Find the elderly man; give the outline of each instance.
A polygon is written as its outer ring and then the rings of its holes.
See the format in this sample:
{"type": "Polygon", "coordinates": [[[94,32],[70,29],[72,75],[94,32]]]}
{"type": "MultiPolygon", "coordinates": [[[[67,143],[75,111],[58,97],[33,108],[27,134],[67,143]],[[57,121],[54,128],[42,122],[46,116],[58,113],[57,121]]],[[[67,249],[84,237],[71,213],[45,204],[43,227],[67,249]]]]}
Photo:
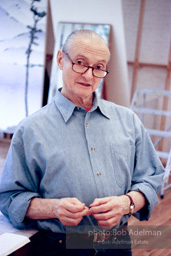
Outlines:
{"type": "MultiPolygon", "coordinates": [[[[13,137],[0,182],[0,208],[4,215],[8,216],[13,224],[19,228],[26,228],[35,223],[41,231],[37,254],[42,256],[49,255],[131,255],[131,250],[122,246],[118,246],[117,240],[120,239],[116,230],[126,230],[127,220],[131,214],[141,220],[148,220],[157,201],[157,195],[159,191],[164,171],[146,131],[136,115],[126,108],[98,98],[95,92],[100,82],[108,73],[107,66],[110,56],[109,50],[104,39],[94,32],[87,30],[79,30],[71,34],[67,39],[62,50],[58,50],[57,59],[58,66],[63,72],[63,86],[57,93],[52,103],[46,106],[20,123],[16,132],[13,137]]],[[[129,240],[129,233],[121,239],[129,240]]]]}

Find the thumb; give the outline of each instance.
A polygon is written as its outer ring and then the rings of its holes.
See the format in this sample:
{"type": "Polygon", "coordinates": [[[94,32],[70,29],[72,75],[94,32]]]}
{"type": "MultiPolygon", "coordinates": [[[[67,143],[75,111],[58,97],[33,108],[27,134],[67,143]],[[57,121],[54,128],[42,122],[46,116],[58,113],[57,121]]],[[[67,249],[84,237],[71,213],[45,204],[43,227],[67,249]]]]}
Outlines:
{"type": "Polygon", "coordinates": [[[107,202],[107,198],[96,198],[92,204],[90,204],[90,207],[98,206],[106,203],[107,202]]]}
{"type": "Polygon", "coordinates": [[[77,198],[70,198],[70,202],[71,204],[76,206],[77,208],[77,205],[80,209],[84,209],[85,207],[85,203],[80,202],[77,198]]]}

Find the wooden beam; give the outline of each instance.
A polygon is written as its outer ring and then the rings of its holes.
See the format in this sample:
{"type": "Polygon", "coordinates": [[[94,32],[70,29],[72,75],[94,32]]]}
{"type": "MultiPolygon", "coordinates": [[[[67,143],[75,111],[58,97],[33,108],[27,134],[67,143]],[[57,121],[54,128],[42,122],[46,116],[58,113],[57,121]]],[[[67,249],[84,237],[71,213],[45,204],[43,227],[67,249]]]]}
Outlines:
{"type": "MultiPolygon", "coordinates": [[[[167,69],[168,67],[168,65],[157,64],[156,62],[156,64],[152,63],[143,63],[139,62],[138,64],[138,68],[148,67],[157,68],[163,68],[167,69]]],[[[134,65],[134,62],[130,61],[128,61],[127,64],[130,65],[134,65]]]]}
{"type": "Polygon", "coordinates": [[[131,99],[132,99],[134,92],[136,88],[138,72],[139,63],[140,51],[141,44],[142,32],[144,16],[145,4],[146,0],[141,0],[140,11],[139,18],[138,29],[136,42],[135,57],[134,62],[134,66],[132,82],[131,95],[131,99]]]}

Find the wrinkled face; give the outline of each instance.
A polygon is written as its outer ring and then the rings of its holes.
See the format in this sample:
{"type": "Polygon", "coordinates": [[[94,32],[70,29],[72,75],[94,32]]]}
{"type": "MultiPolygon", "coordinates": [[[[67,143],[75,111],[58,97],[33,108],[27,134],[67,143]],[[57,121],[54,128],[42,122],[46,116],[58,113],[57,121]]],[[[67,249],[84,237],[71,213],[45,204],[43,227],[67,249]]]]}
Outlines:
{"type": "MultiPolygon", "coordinates": [[[[72,65],[68,58],[64,54],[62,51],[58,51],[57,59],[59,68],[63,71],[63,89],[67,98],[71,100],[78,98],[92,98],[92,93],[96,90],[99,85],[101,78],[96,78],[98,77],[93,76],[91,68],[87,70],[84,74],[75,73],[72,69],[72,65]]],[[[67,53],[74,63],[76,63],[100,68],[105,70],[109,59],[109,52],[107,47],[104,42],[102,42],[93,37],[93,39],[76,37],[72,42],[67,53]]]]}

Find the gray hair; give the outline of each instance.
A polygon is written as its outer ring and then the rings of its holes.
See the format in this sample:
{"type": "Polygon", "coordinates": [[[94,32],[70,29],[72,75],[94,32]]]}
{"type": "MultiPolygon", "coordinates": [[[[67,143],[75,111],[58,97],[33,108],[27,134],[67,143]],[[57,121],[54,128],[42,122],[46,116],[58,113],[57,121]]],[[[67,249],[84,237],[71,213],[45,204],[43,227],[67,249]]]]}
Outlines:
{"type": "Polygon", "coordinates": [[[97,39],[104,43],[106,46],[109,52],[109,56],[110,55],[110,51],[108,45],[103,37],[102,37],[97,33],[95,31],[84,29],[80,29],[82,30],[77,30],[72,32],[67,38],[63,45],[62,50],[63,51],[67,53],[70,47],[72,41],[78,36],[86,38],[97,39]]]}

